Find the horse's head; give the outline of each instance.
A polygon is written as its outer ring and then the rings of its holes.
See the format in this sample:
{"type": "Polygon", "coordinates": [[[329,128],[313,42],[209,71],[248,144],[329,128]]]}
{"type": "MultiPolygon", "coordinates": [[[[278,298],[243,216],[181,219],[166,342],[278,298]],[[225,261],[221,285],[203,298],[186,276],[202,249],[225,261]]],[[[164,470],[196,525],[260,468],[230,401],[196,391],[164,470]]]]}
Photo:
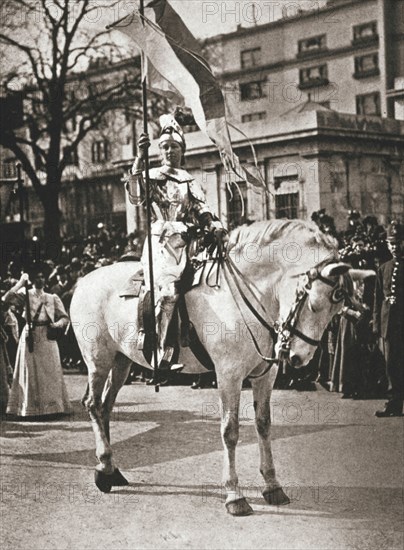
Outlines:
{"type": "Polygon", "coordinates": [[[296,286],[296,275],[285,276],[280,284],[279,292],[280,318],[278,325],[278,341],[275,347],[278,359],[288,360],[289,364],[294,367],[301,367],[307,364],[313,356],[316,349],[319,344],[324,331],[334,315],[340,311],[349,299],[351,292],[352,281],[348,274],[350,266],[340,262],[329,264],[321,268],[315,267],[298,277],[298,282],[296,286]]]}

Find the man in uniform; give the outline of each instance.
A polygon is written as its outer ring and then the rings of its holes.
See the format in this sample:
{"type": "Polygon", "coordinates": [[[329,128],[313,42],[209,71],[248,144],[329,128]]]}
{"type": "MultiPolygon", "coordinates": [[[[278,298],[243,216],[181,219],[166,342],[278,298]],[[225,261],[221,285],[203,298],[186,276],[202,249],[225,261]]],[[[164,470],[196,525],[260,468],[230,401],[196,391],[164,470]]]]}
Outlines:
{"type": "MultiPolygon", "coordinates": [[[[151,227],[156,308],[156,318],[158,341],[158,362],[171,362],[170,349],[165,355],[165,342],[168,328],[179,294],[178,284],[187,262],[187,248],[191,229],[197,226],[212,234],[219,243],[224,233],[223,225],[212,215],[202,188],[187,171],[182,168],[186,146],[182,129],[173,115],[163,115],[160,119],[161,131],[159,142],[162,166],[149,170],[150,190],[153,214],[153,222],[151,227]]],[[[142,134],[138,143],[138,156],[134,162],[131,175],[126,185],[131,203],[138,204],[138,189],[145,190],[144,173],[144,159],[150,143],[148,134],[142,134]]],[[[144,270],[145,286],[150,289],[148,248],[146,240],[141,261],[144,270]]]]}
{"type": "Polygon", "coordinates": [[[384,410],[376,411],[375,415],[379,417],[402,416],[404,393],[404,361],[403,356],[404,350],[403,345],[404,323],[404,260],[403,256],[404,250],[404,236],[403,225],[393,221],[389,228],[387,238],[388,246],[393,258],[380,266],[377,273],[375,292],[373,320],[373,330],[375,334],[383,339],[386,370],[391,396],[384,410]]]}

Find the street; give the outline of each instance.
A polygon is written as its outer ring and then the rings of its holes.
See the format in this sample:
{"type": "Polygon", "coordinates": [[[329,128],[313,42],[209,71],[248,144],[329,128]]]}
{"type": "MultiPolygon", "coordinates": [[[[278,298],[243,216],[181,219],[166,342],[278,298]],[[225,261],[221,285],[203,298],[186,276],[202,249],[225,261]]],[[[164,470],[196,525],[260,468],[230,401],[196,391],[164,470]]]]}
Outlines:
{"type": "Polygon", "coordinates": [[[2,421],[2,494],[1,544],[3,549],[57,550],[66,549],[209,548],[338,549],[403,549],[403,418],[376,419],[373,412],[384,402],[341,400],[339,395],[322,390],[307,392],[275,390],[272,397],[273,451],[278,477],[292,502],[286,507],[269,507],[262,499],[251,390],[242,391],[241,424],[237,461],[240,484],[255,513],[248,517],[230,517],[224,507],[224,492],[221,487],[222,450],[217,390],[211,389],[193,391],[187,386],[162,387],[157,394],[153,388],[138,383],[122,387],[114,410],[111,431],[115,462],[131,484],[126,488],[114,488],[110,494],[100,493],[93,484],[95,463],[93,429],[80,403],[87,377],[69,373],[65,378],[74,409],[71,418],[38,422],[2,421]]]}

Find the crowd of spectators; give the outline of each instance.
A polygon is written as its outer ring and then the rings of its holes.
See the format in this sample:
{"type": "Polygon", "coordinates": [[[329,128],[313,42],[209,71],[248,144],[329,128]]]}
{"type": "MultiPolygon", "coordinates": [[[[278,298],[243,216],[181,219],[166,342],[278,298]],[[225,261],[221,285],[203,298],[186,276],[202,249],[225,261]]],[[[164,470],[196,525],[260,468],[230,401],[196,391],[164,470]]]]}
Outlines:
{"type": "MultiPolygon", "coordinates": [[[[58,296],[68,312],[77,281],[81,277],[100,267],[111,264],[117,261],[136,260],[140,258],[144,238],[140,232],[135,232],[128,235],[114,226],[108,227],[100,222],[96,231],[84,239],[72,238],[65,238],[57,245],[47,248],[52,251],[51,258],[47,258],[39,240],[34,240],[17,249],[7,263],[5,271],[1,274],[0,289],[0,298],[18,282],[22,271],[27,271],[31,265],[40,262],[45,271],[47,291],[58,296]]],[[[14,304],[2,312],[1,324],[9,357],[10,364],[14,366],[17,350],[18,342],[24,323],[23,312],[14,304]]],[[[59,341],[63,369],[78,369],[83,372],[87,371],[81,355],[71,326],[66,336],[59,341]]]]}
{"type": "MultiPolygon", "coordinates": [[[[292,373],[280,373],[276,385],[283,388],[315,389],[314,381],[318,381],[330,391],[341,392],[344,398],[381,397],[387,388],[383,359],[372,332],[371,319],[374,291],[374,277],[355,288],[355,297],[362,305],[361,315],[357,318],[338,315],[332,320],[323,337],[321,344],[308,368],[292,373]]],[[[96,231],[83,240],[68,238],[63,239],[59,246],[57,256],[50,259],[41,258],[47,269],[47,291],[60,297],[68,313],[77,280],[97,268],[116,262],[140,258],[144,237],[143,233],[137,232],[127,235],[115,226],[108,227],[100,223],[96,231]]],[[[312,214],[312,219],[322,231],[333,236],[338,240],[341,259],[356,268],[375,269],[390,258],[386,240],[386,229],[372,216],[362,217],[355,209],[349,213],[346,230],[337,233],[334,221],[323,209],[312,214]]],[[[6,336],[10,364],[14,364],[19,335],[24,324],[22,313],[13,306],[2,313],[2,330],[6,336]]],[[[66,336],[59,343],[63,369],[78,369],[82,372],[87,371],[71,328],[66,336]]],[[[20,276],[25,259],[16,254],[8,263],[6,272],[2,274],[0,285],[1,295],[10,289],[20,276]]],[[[195,380],[193,387],[215,386],[215,379],[208,375],[195,380]]],[[[131,372],[130,380],[138,379],[147,382],[147,370],[140,372],[131,372]]]]}
{"type": "MultiPolygon", "coordinates": [[[[312,361],[302,372],[297,371],[291,378],[286,380],[286,385],[299,389],[315,388],[313,382],[317,381],[328,390],[341,393],[343,398],[351,398],[355,399],[383,397],[386,393],[388,384],[383,356],[377,336],[374,332],[372,318],[376,277],[370,276],[354,284],[353,294],[359,311],[336,315],[328,326],[312,361]]],[[[335,237],[338,241],[341,260],[357,269],[377,271],[378,267],[391,258],[387,242],[387,231],[373,215],[362,218],[357,210],[349,211],[346,230],[337,233],[333,219],[323,209],[312,214],[312,219],[322,231],[335,237]]]]}

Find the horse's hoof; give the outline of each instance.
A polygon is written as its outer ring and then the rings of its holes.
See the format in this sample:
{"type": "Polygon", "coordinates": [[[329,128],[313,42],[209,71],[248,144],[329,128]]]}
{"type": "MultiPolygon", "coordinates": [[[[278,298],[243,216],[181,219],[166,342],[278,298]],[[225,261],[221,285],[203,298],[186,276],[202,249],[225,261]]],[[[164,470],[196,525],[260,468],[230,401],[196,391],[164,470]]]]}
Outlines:
{"type": "Polygon", "coordinates": [[[265,500],[268,504],[277,506],[290,504],[290,498],[286,495],[281,487],[270,490],[266,490],[262,493],[265,500]]]}
{"type": "Polygon", "coordinates": [[[253,510],[244,497],[243,497],[236,500],[229,502],[225,504],[227,512],[231,515],[236,516],[245,516],[253,514],[253,510]]]}
{"type": "Polygon", "coordinates": [[[109,493],[111,490],[113,483],[113,474],[106,474],[103,472],[96,470],[95,473],[94,480],[95,478],[95,483],[97,487],[101,492],[105,493],[109,493]]]}
{"type": "Polygon", "coordinates": [[[125,486],[130,485],[128,481],[122,474],[117,467],[114,471],[113,473],[110,477],[112,478],[112,486],[125,486]]]}

